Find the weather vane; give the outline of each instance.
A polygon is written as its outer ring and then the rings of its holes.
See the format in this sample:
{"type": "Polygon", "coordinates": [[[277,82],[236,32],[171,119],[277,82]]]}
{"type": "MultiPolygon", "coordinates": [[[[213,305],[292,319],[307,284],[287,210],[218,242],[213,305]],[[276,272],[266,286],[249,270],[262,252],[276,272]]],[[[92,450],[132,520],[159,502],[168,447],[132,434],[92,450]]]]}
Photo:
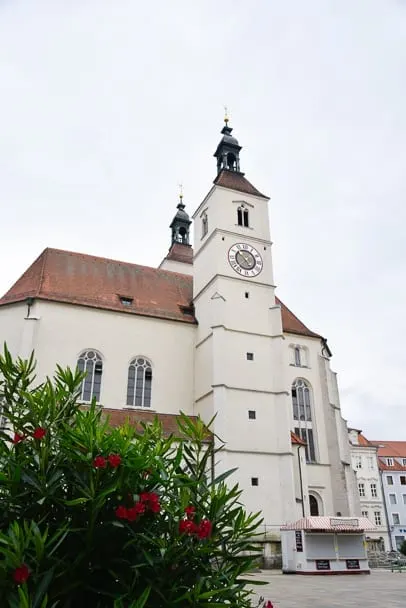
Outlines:
{"type": "Polygon", "coordinates": [[[228,111],[228,107],[226,106],[224,106],[224,120],[226,127],[228,124],[229,120],[228,111]]]}
{"type": "Polygon", "coordinates": [[[179,190],[179,198],[182,203],[183,195],[183,184],[181,183],[178,184],[179,190]]]}

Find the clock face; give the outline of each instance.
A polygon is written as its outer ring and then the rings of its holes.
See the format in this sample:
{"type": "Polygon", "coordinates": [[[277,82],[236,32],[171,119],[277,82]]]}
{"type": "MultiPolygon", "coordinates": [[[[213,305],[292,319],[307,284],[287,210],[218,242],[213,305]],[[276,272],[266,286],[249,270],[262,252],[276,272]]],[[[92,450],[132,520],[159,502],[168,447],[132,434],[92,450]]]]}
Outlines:
{"type": "Polygon", "coordinates": [[[257,250],[248,244],[241,243],[237,243],[230,248],[228,254],[228,260],[233,269],[240,275],[244,277],[255,277],[262,271],[263,265],[263,261],[261,256],[257,250]]]}

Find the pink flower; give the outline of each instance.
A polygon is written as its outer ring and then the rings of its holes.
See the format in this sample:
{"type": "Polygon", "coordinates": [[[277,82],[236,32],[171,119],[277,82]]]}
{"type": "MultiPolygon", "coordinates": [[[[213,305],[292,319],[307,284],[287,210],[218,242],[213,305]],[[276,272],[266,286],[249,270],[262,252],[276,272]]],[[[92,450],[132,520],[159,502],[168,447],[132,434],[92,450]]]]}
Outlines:
{"type": "Polygon", "coordinates": [[[187,506],[184,510],[185,513],[188,519],[193,519],[195,515],[196,509],[194,506],[187,506]]]}
{"type": "Polygon", "coordinates": [[[39,427],[35,429],[32,436],[34,437],[32,438],[39,440],[43,439],[46,434],[47,430],[41,427],[39,427]]]}
{"type": "Polygon", "coordinates": [[[127,510],[127,517],[128,521],[132,522],[136,520],[139,514],[135,506],[133,506],[127,510]]]}
{"type": "Polygon", "coordinates": [[[149,503],[158,502],[159,500],[159,496],[154,492],[144,492],[140,494],[140,499],[142,502],[149,503]]]}
{"type": "Polygon", "coordinates": [[[107,462],[105,458],[103,456],[99,455],[98,456],[94,458],[93,463],[94,468],[105,468],[107,464],[107,462]]]}
{"type": "Polygon", "coordinates": [[[137,502],[136,504],[135,502],[134,508],[137,514],[144,514],[146,509],[146,508],[145,504],[141,502],[137,502]]]}
{"type": "Polygon", "coordinates": [[[150,503],[149,508],[151,512],[156,514],[159,513],[160,513],[161,507],[160,508],[160,504],[157,500],[157,502],[154,502],[150,503]]]}
{"type": "Polygon", "coordinates": [[[15,444],[17,444],[25,439],[25,436],[19,433],[15,432],[13,440],[14,445],[15,444]]]}
{"type": "Polygon", "coordinates": [[[128,518],[128,514],[127,509],[125,506],[121,505],[119,505],[116,510],[115,513],[117,518],[122,519],[126,519],[128,518]]]}
{"type": "Polygon", "coordinates": [[[113,468],[117,468],[121,463],[121,456],[116,454],[110,454],[108,457],[108,461],[111,467],[113,468]]]}
{"type": "Polygon", "coordinates": [[[210,536],[212,531],[212,523],[207,519],[203,519],[200,523],[197,530],[197,534],[200,539],[202,539],[206,538],[210,536]]]}
{"type": "Polygon", "coordinates": [[[274,608],[274,607],[271,601],[269,599],[264,606],[264,608],[274,608]]]}
{"type": "Polygon", "coordinates": [[[159,497],[155,492],[144,492],[140,494],[140,500],[145,506],[148,510],[154,513],[159,513],[161,508],[160,506],[159,497]]]}
{"type": "Polygon", "coordinates": [[[179,532],[180,534],[184,534],[191,535],[197,532],[197,527],[195,523],[192,521],[187,519],[185,520],[181,520],[179,523],[179,532]]]}
{"type": "Polygon", "coordinates": [[[15,569],[13,573],[13,577],[14,581],[18,584],[22,584],[26,582],[29,578],[30,574],[28,567],[26,564],[22,564],[22,565],[15,569]]]}

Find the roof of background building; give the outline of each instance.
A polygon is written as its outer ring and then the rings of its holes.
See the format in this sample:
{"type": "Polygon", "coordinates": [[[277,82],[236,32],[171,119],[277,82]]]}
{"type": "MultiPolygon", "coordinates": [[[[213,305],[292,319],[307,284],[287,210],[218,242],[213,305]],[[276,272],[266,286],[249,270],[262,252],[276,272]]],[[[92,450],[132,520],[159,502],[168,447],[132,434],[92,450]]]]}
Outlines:
{"type": "Polygon", "coordinates": [[[358,431],[358,446],[363,447],[367,447],[377,449],[377,447],[363,435],[361,431],[358,431]]]}
{"type": "Polygon", "coordinates": [[[381,457],[378,456],[378,465],[380,469],[385,471],[400,472],[406,472],[406,466],[404,466],[399,463],[395,460],[394,461],[393,465],[391,466],[384,462],[381,457]]]}
{"type": "Polygon", "coordinates": [[[406,441],[374,441],[369,442],[378,447],[378,456],[390,457],[399,458],[406,458],[406,441]]]}
{"type": "MultiPolygon", "coordinates": [[[[79,253],[55,249],[47,248],[41,254],[0,300],[0,306],[24,301],[28,298],[35,298],[57,302],[66,303],[178,321],[192,324],[196,323],[192,304],[193,292],[193,276],[79,253]]],[[[277,304],[281,305],[283,332],[322,339],[320,335],[313,332],[300,321],[280,300],[276,299],[277,304]]]]}

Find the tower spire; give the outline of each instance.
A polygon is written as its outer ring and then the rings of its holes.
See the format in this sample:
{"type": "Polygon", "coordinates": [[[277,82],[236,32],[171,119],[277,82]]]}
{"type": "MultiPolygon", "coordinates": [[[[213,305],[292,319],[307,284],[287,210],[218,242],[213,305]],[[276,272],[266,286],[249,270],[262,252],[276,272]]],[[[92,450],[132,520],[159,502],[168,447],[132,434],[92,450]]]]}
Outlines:
{"type": "Polygon", "coordinates": [[[224,105],[224,126],[221,131],[223,136],[214,154],[217,159],[217,172],[219,173],[223,170],[231,171],[240,173],[240,164],[239,153],[242,148],[239,144],[236,138],[231,135],[233,129],[228,125],[229,121],[228,107],[224,105]]]}
{"type": "Polygon", "coordinates": [[[183,201],[183,184],[179,184],[179,201],[177,205],[177,211],[170,225],[171,231],[171,240],[172,244],[177,243],[189,246],[190,244],[189,240],[189,236],[191,221],[188,215],[185,210],[185,205],[183,201]]]}

